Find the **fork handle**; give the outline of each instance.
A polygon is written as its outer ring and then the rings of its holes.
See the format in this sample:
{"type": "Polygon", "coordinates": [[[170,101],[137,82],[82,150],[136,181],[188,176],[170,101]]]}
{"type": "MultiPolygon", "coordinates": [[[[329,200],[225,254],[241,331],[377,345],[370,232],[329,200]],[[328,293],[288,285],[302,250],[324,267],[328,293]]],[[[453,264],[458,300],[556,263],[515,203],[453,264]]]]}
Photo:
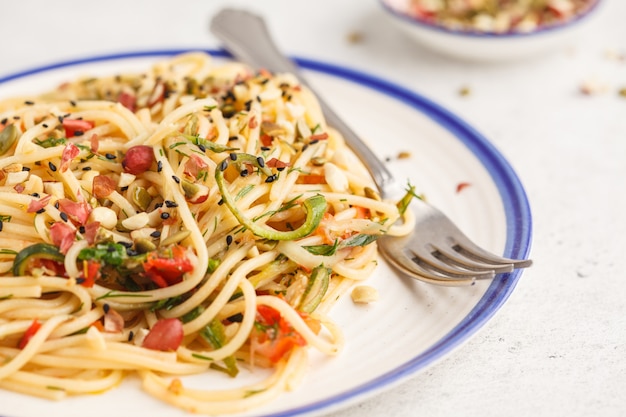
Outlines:
{"type": "MultiPolygon", "coordinates": [[[[217,13],[212,19],[210,29],[224,44],[227,50],[236,58],[256,68],[264,68],[273,73],[286,72],[298,75],[301,82],[313,91],[311,87],[303,78],[294,62],[281,53],[272,39],[263,19],[259,16],[247,11],[226,8],[217,13]]],[[[357,156],[362,160],[382,194],[394,183],[392,174],[381,161],[353,130],[340,118],[320,96],[316,94],[327,123],[342,134],[346,142],[357,156]]]]}

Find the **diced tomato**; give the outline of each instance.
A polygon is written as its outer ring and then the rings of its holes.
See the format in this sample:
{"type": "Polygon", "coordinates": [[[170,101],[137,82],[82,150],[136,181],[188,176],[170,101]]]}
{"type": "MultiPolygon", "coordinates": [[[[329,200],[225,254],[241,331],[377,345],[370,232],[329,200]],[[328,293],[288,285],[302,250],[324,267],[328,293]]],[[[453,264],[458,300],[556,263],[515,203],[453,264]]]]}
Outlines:
{"type": "Polygon", "coordinates": [[[138,175],[150,169],[151,165],[155,160],[154,152],[152,147],[145,145],[137,145],[129,148],[122,162],[122,165],[125,171],[134,175],[138,175]]]}
{"type": "Polygon", "coordinates": [[[80,283],[82,286],[90,288],[95,284],[95,282],[98,278],[100,273],[100,269],[101,265],[98,261],[91,260],[83,261],[83,270],[81,276],[82,280],[80,283]]]}
{"type": "Polygon", "coordinates": [[[86,224],[90,213],[92,209],[90,205],[83,201],[79,202],[75,202],[71,200],[67,199],[58,199],[59,206],[59,210],[66,213],[68,216],[75,224],[82,225],[86,224]]]}
{"type": "Polygon", "coordinates": [[[181,281],[184,274],[193,270],[193,266],[185,254],[185,250],[181,245],[176,245],[169,249],[162,251],[154,251],[147,254],[146,262],[144,261],[143,266],[146,276],[150,278],[157,285],[162,288],[175,284],[181,281]]]}
{"type": "Polygon", "coordinates": [[[352,207],[356,210],[356,214],[355,218],[358,219],[365,219],[370,218],[370,213],[369,209],[359,206],[354,206],[352,207]]]}
{"type": "Polygon", "coordinates": [[[79,135],[91,129],[95,126],[95,122],[79,119],[74,119],[64,118],[62,124],[65,130],[65,137],[70,138],[79,135]]]}
{"type": "Polygon", "coordinates": [[[64,254],[67,252],[72,245],[75,239],[75,231],[72,227],[67,224],[63,222],[54,222],[50,228],[50,236],[53,244],[59,247],[59,251],[64,254]]]}
{"type": "Polygon", "coordinates": [[[41,327],[41,323],[36,319],[34,319],[30,326],[27,329],[20,340],[18,344],[18,348],[20,349],[24,349],[28,343],[41,327]]]}
{"type": "Polygon", "coordinates": [[[142,346],[148,349],[163,351],[175,351],[181,344],[184,336],[183,325],[180,319],[173,318],[158,320],[144,339],[142,346]]]}
{"type": "Polygon", "coordinates": [[[307,345],[305,339],[281,316],[280,312],[271,307],[263,305],[258,305],[255,325],[252,334],[254,352],[260,354],[268,358],[271,362],[276,363],[286,355],[291,352],[294,347],[307,345]]]}
{"type": "Polygon", "coordinates": [[[116,182],[111,178],[105,175],[98,175],[93,178],[92,184],[93,194],[96,198],[105,198],[109,196],[116,188],[116,182]]]}
{"type": "Polygon", "coordinates": [[[62,153],[61,163],[60,168],[60,172],[65,172],[70,166],[71,162],[75,157],[79,155],[80,149],[71,142],[67,144],[62,153]]]}
{"type": "Polygon", "coordinates": [[[39,211],[45,207],[49,202],[52,197],[53,196],[49,195],[37,200],[32,200],[29,204],[27,211],[29,213],[34,213],[39,211]]]}

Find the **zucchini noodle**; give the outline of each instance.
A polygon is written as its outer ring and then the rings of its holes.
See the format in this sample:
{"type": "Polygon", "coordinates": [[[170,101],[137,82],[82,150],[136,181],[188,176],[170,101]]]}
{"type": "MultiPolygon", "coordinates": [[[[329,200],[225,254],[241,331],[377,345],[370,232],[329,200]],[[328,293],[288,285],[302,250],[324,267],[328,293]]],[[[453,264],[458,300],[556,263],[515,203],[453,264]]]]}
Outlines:
{"type": "Polygon", "coordinates": [[[404,215],[403,202],[381,200],[366,169],[323,118],[315,97],[293,75],[255,72],[241,63],[215,64],[205,53],[187,53],[153,65],[142,73],[71,80],[39,96],[5,99],[0,104],[0,388],[54,400],[112,389],[133,371],[142,379],[145,392],[184,410],[209,414],[232,413],[254,408],[297,386],[307,369],[308,347],[330,357],[342,352],[343,334],[328,315],[335,301],[357,281],[364,281],[376,267],[378,236],[406,234],[411,219],[396,223],[404,215]],[[242,369],[264,368],[259,381],[224,390],[197,389],[184,376],[221,372],[235,378],[242,369]]]}

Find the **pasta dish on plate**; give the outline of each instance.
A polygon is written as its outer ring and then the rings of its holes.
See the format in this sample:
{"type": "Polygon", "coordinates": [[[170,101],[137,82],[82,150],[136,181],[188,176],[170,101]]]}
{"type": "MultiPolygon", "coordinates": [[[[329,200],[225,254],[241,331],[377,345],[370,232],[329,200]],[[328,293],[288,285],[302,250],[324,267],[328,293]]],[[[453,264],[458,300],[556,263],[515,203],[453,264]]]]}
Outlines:
{"type": "Polygon", "coordinates": [[[116,387],[125,376],[133,374],[141,378],[143,389],[154,397],[188,411],[211,414],[249,410],[291,389],[306,370],[308,347],[327,355],[338,355],[343,343],[341,331],[327,315],[338,298],[376,269],[376,239],[384,234],[401,235],[411,230],[411,217],[405,211],[414,192],[411,186],[401,201],[382,201],[366,169],[324,119],[314,96],[292,75],[254,71],[240,63],[215,64],[205,53],[188,53],[157,63],[142,73],[80,78],[33,97],[3,98],[0,105],[0,388],[55,400],[74,395],[97,393],[116,387]],[[242,368],[271,369],[269,376],[253,384],[218,390],[202,389],[186,383],[186,376],[214,372],[235,378],[242,368]]]}

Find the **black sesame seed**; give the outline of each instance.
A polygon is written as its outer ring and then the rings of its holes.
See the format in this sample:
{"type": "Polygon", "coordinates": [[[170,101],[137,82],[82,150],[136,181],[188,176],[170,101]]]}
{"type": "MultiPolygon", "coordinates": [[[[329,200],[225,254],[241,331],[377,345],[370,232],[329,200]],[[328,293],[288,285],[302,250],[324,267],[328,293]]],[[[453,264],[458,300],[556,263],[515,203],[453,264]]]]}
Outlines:
{"type": "Polygon", "coordinates": [[[163,167],[163,165],[162,161],[158,161],[157,164],[157,172],[161,172],[163,167]]]}
{"type": "Polygon", "coordinates": [[[161,202],[155,204],[155,209],[157,209],[163,207],[163,203],[161,202]]]}
{"type": "Polygon", "coordinates": [[[22,169],[22,171],[26,171],[27,172],[31,170],[31,168],[26,166],[23,166],[22,169]]]}
{"type": "Polygon", "coordinates": [[[163,212],[163,214],[162,212],[160,216],[161,218],[161,219],[165,220],[169,218],[170,216],[171,215],[167,212],[163,212]]]}
{"type": "Polygon", "coordinates": [[[86,166],[81,169],[84,171],[89,171],[93,168],[89,166],[88,166],[86,166]]]}
{"type": "Polygon", "coordinates": [[[85,226],[81,226],[83,225],[79,226],[79,229],[78,229],[81,234],[84,234],[86,231],[85,226]]]}
{"type": "Polygon", "coordinates": [[[131,330],[130,332],[129,330],[128,338],[128,342],[131,342],[133,340],[134,336],[134,332],[131,330]]]}
{"type": "Polygon", "coordinates": [[[69,219],[67,213],[63,212],[60,213],[60,217],[64,222],[68,222],[69,219]]]}
{"type": "Polygon", "coordinates": [[[246,111],[250,111],[252,103],[252,100],[249,100],[244,103],[246,111]]]}
{"type": "Polygon", "coordinates": [[[258,158],[257,156],[257,162],[259,166],[259,167],[263,168],[265,166],[265,162],[263,158],[259,156],[258,158]]]}
{"type": "Polygon", "coordinates": [[[181,179],[174,175],[173,174],[172,178],[176,183],[180,183],[181,179]]]}
{"type": "Polygon", "coordinates": [[[228,141],[238,140],[238,136],[230,136],[228,139],[228,141]]]}
{"type": "Polygon", "coordinates": [[[266,146],[262,146],[260,149],[263,151],[267,151],[271,150],[271,148],[266,146]]]}
{"type": "Polygon", "coordinates": [[[109,310],[110,312],[110,308],[109,304],[105,303],[103,306],[103,310],[105,314],[108,314],[109,310]]]}
{"type": "Polygon", "coordinates": [[[5,125],[7,124],[8,120],[8,118],[4,117],[6,118],[3,118],[0,122],[0,124],[5,125]]]}
{"type": "Polygon", "coordinates": [[[197,145],[201,152],[204,152],[202,153],[206,152],[206,147],[204,145],[200,144],[197,145]]]}
{"type": "Polygon", "coordinates": [[[48,128],[49,127],[48,124],[44,123],[41,125],[45,128],[48,128]]]}
{"type": "Polygon", "coordinates": [[[274,182],[277,178],[278,177],[274,174],[275,175],[271,175],[266,178],[265,183],[270,183],[274,182]]]}
{"type": "Polygon", "coordinates": [[[16,120],[20,120],[20,116],[16,115],[12,117],[14,118],[12,119],[16,120]]]}
{"type": "Polygon", "coordinates": [[[149,235],[154,238],[159,238],[161,236],[161,232],[157,230],[153,232],[149,235]]]}
{"type": "Polygon", "coordinates": [[[219,167],[220,171],[222,171],[222,172],[226,170],[228,166],[228,164],[227,160],[223,160],[225,161],[222,161],[219,167]]]}
{"type": "Polygon", "coordinates": [[[174,208],[179,206],[178,205],[176,202],[169,200],[165,200],[164,202],[166,207],[170,208],[174,208]]]}
{"type": "Polygon", "coordinates": [[[80,130],[75,130],[74,132],[74,136],[83,136],[84,134],[84,132],[80,130]]]}
{"type": "Polygon", "coordinates": [[[126,251],[127,255],[131,257],[135,256],[139,254],[139,252],[129,248],[126,251]]]}
{"type": "Polygon", "coordinates": [[[31,101],[28,100],[23,103],[26,105],[32,105],[36,104],[32,101],[31,101]]]}
{"type": "Polygon", "coordinates": [[[232,161],[236,161],[237,159],[237,154],[233,152],[232,154],[231,152],[229,156],[232,161]]]}
{"type": "Polygon", "coordinates": [[[123,188],[122,186],[120,190],[123,192],[127,191],[129,187],[130,186],[124,186],[123,188]]]}
{"type": "Polygon", "coordinates": [[[226,241],[227,245],[231,245],[233,241],[233,239],[232,235],[227,235],[226,237],[226,241]]]}
{"type": "Polygon", "coordinates": [[[3,222],[4,221],[0,220],[0,233],[3,229],[3,222]]]}
{"type": "Polygon", "coordinates": [[[120,244],[126,248],[130,248],[134,245],[133,244],[132,242],[124,241],[120,241],[119,244],[120,244]]]}
{"type": "Polygon", "coordinates": [[[34,192],[34,193],[29,194],[33,197],[38,198],[40,197],[39,193],[34,192]]]}
{"type": "Polygon", "coordinates": [[[249,173],[247,169],[242,169],[244,170],[240,171],[240,176],[242,177],[246,177],[249,173]]]}
{"type": "Polygon", "coordinates": [[[58,116],[57,118],[59,122],[59,123],[63,123],[64,118],[62,117],[64,116],[58,116]]]}
{"type": "Polygon", "coordinates": [[[76,102],[74,100],[70,100],[71,107],[72,106],[76,107],[74,106],[76,106],[76,102]]]}
{"type": "Polygon", "coordinates": [[[49,162],[48,165],[51,171],[56,172],[57,170],[56,164],[55,166],[52,162],[49,162]]]}
{"type": "Polygon", "coordinates": [[[36,212],[37,214],[41,214],[45,212],[45,209],[43,208],[41,209],[36,212]]]}
{"type": "Polygon", "coordinates": [[[56,201],[54,205],[54,207],[58,210],[60,206],[58,201],[56,201]]]}
{"type": "Polygon", "coordinates": [[[105,155],[106,159],[107,159],[111,160],[116,159],[116,155],[110,153],[106,153],[105,155]]]}
{"type": "Polygon", "coordinates": [[[315,139],[313,140],[312,140],[308,143],[311,145],[317,144],[319,141],[319,139],[315,139]]]}
{"type": "Polygon", "coordinates": [[[223,199],[220,199],[217,204],[220,205],[220,206],[224,204],[224,203],[223,199]]]}
{"type": "Polygon", "coordinates": [[[86,280],[85,278],[79,277],[80,278],[76,278],[76,283],[79,284],[83,284],[86,280]]]}

